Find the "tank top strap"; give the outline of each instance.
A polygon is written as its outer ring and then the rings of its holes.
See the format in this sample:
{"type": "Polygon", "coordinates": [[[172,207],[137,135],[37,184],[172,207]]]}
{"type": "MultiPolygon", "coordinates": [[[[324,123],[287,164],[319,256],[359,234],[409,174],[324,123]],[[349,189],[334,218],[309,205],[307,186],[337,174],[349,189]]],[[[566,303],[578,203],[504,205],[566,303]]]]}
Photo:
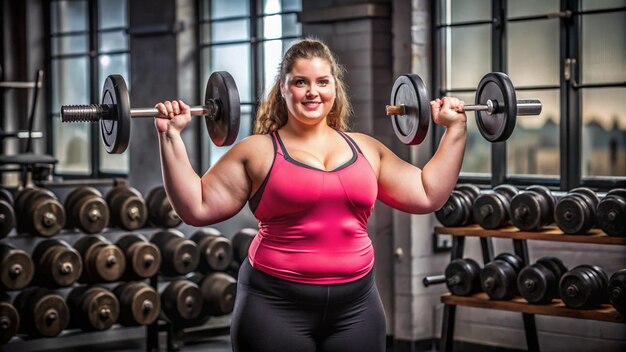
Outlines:
{"type": "Polygon", "coordinates": [[[280,155],[284,157],[284,156],[288,156],[288,154],[285,147],[280,138],[277,131],[273,131],[272,134],[273,145],[274,144],[275,153],[280,155]],[[280,146],[280,148],[277,147],[280,146]]]}
{"type": "Polygon", "coordinates": [[[363,155],[362,151],[354,140],[344,132],[338,130],[338,131],[350,145],[354,147],[358,152],[358,153],[363,155]]]}

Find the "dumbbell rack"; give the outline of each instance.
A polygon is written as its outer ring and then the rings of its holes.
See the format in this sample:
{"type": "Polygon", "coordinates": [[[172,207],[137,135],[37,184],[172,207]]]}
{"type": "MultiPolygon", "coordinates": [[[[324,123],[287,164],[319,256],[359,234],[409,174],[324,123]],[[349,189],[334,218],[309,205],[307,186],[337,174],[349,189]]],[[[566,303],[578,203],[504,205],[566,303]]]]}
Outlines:
{"type": "MultiPolygon", "coordinates": [[[[534,316],[535,314],[622,323],[626,324],[626,317],[618,312],[610,305],[604,305],[600,308],[591,310],[579,310],[568,308],[559,300],[547,305],[535,305],[527,303],[523,298],[517,297],[508,301],[500,301],[490,300],[486,294],[480,293],[467,297],[457,296],[446,293],[441,296],[441,301],[444,305],[441,339],[439,351],[453,352],[453,342],[456,307],[461,306],[509,311],[522,313],[527,344],[527,351],[540,351],[534,316]]],[[[492,230],[484,229],[477,225],[464,227],[434,227],[435,234],[452,235],[451,260],[463,258],[465,237],[480,237],[483,259],[485,264],[494,259],[493,251],[492,238],[512,239],[515,254],[522,258],[524,267],[529,264],[527,240],[557,241],[572,243],[616,245],[626,246],[626,238],[608,236],[600,230],[593,229],[588,235],[567,235],[555,227],[549,227],[539,232],[524,232],[514,227],[492,230]]]]}

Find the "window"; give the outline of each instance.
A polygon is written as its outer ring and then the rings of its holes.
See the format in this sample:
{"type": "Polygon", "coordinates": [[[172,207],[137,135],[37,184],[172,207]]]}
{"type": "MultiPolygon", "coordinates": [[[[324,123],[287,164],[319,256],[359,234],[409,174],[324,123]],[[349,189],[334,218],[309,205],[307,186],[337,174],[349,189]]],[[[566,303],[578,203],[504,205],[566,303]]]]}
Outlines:
{"type": "MultiPolygon", "coordinates": [[[[260,95],[268,90],[276,75],[281,58],[288,47],[301,36],[301,27],[297,20],[297,14],[301,7],[300,0],[240,0],[220,1],[203,0],[201,4],[200,15],[200,62],[201,82],[206,82],[213,71],[227,71],[233,76],[239,91],[241,103],[241,122],[238,140],[250,135],[252,131],[256,101],[260,95]]],[[[202,168],[205,169],[214,163],[224,154],[228,147],[217,147],[210,142],[208,136],[203,135],[202,168]]],[[[199,90],[204,92],[204,86],[199,90]]]]}
{"type": "Polygon", "coordinates": [[[517,1],[495,0],[439,0],[435,4],[436,32],[434,69],[435,89],[442,95],[456,95],[472,105],[478,81],[489,71],[506,71],[515,86],[517,99],[540,99],[544,108],[539,116],[518,116],[514,133],[506,142],[491,144],[482,138],[476,128],[474,113],[468,113],[468,142],[460,181],[525,184],[544,184],[558,186],[565,191],[580,185],[605,189],[626,185],[626,112],[620,108],[620,102],[626,100],[626,0],[579,1],[539,0],[517,1]]]}
{"type": "Polygon", "coordinates": [[[60,122],[60,110],[62,105],[80,105],[100,102],[103,83],[107,76],[114,73],[129,77],[129,50],[127,0],[51,0],[49,4],[50,24],[49,32],[50,48],[50,77],[48,81],[52,92],[48,126],[52,133],[48,148],[59,161],[56,172],[65,176],[92,177],[127,174],[129,166],[128,153],[117,155],[107,154],[100,142],[99,124],[73,124],[60,122]]]}

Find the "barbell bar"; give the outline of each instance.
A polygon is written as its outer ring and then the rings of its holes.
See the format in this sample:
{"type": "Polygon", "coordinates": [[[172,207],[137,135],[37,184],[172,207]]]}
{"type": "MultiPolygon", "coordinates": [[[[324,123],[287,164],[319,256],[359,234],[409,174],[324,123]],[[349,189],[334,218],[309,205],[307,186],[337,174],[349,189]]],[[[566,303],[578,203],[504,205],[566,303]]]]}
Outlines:
{"type": "MultiPolygon", "coordinates": [[[[104,82],[101,104],[79,105],[65,105],[61,107],[61,122],[99,122],[102,140],[108,153],[115,154],[123,153],[127,148],[130,141],[131,123],[131,118],[140,118],[165,117],[155,108],[131,108],[127,85],[122,75],[109,75],[104,82]]],[[[238,90],[234,80],[227,71],[216,71],[211,74],[207,83],[205,92],[204,105],[190,107],[190,116],[204,116],[207,129],[213,143],[219,146],[231,145],[236,139],[238,134],[240,121],[240,102],[238,90]]]]}
{"type": "MultiPolygon", "coordinates": [[[[481,80],[476,91],[475,105],[466,105],[457,112],[475,111],[478,129],[485,139],[491,142],[499,142],[508,139],[514,130],[517,115],[539,115],[542,110],[542,103],[539,99],[517,100],[514,87],[510,79],[506,74],[499,72],[487,73],[481,80]]],[[[429,126],[431,112],[429,95],[423,80],[416,74],[407,74],[397,78],[393,86],[391,94],[391,104],[386,106],[386,115],[391,117],[394,130],[397,137],[405,144],[413,145],[421,143],[425,137],[429,126]]]]}

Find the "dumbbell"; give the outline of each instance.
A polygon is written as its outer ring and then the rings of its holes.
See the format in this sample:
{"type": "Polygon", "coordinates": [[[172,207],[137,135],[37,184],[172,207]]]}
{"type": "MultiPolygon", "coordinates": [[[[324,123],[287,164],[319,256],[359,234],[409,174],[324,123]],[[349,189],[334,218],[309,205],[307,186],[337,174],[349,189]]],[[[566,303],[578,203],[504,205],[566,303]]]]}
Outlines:
{"type": "Polygon", "coordinates": [[[78,282],[89,283],[114,282],[120,279],[125,270],[127,264],[124,254],[121,249],[100,235],[92,235],[82,237],[74,244],[74,248],[80,253],[83,263],[83,272],[78,282]]]}
{"type": "Polygon", "coordinates": [[[561,260],[555,257],[542,257],[535,262],[537,263],[524,267],[519,273],[517,279],[517,286],[520,293],[529,303],[538,304],[548,304],[554,299],[559,298],[559,280],[568,270],[561,260]]]}
{"type": "Polygon", "coordinates": [[[159,248],[154,244],[148,241],[146,237],[137,233],[133,233],[122,236],[115,244],[122,250],[126,259],[126,268],[121,278],[127,281],[136,280],[152,277],[157,273],[161,265],[162,258],[159,248]]]}
{"type": "Polygon", "coordinates": [[[178,227],[182,222],[179,216],[173,208],[168,198],[164,186],[160,186],[152,189],[146,198],[146,202],[148,209],[148,219],[151,224],[157,227],[168,228],[178,227]]]}
{"type": "Polygon", "coordinates": [[[15,226],[16,222],[15,213],[13,207],[13,198],[11,193],[7,190],[3,188],[0,188],[0,239],[6,237],[15,226]]]}
{"type": "Polygon", "coordinates": [[[32,281],[34,274],[34,264],[30,256],[25,251],[16,248],[12,245],[7,243],[0,243],[0,291],[4,291],[19,290],[25,287],[32,281]]]}
{"type": "MultiPolygon", "coordinates": [[[[500,142],[508,139],[512,133],[515,127],[517,115],[540,115],[543,106],[539,100],[517,100],[514,87],[510,79],[506,74],[499,72],[493,72],[485,75],[481,80],[477,88],[475,99],[475,105],[466,105],[458,112],[469,111],[476,111],[476,120],[478,128],[483,137],[491,142],[500,142]]],[[[417,74],[406,74],[397,78],[392,87],[390,105],[386,106],[386,115],[391,117],[392,124],[395,133],[399,140],[406,144],[413,145],[421,143],[424,139],[428,130],[431,117],[430,100],[429,94],[423,81],[417,74]]]]}
{"type": "Polygon", "coordinates": [[[596,210],[599,202],[599,198],[594,191],[588,188],[580,187],[571,190],[557,202],[554,215],[557,226],[566,234],[585,234],[596,225],[596,210]]]}
{"type": "Polygon", "coordinates": [[[124,185],[120,185],[111,189],[106,196],[106,201],[109,207],[111,214],[111,224],[129,231],[144,227],[148,218],[148,210],[144,199],[140,192],[134,188],[124,185]]]}
{"type": "Polygon", "coordinates": [[[227,269],[233,260],[233,247],[231,241],[227,238],[222,236],[221,232],[216,229],[207,227],[198,230],[192,235],[190,239],[197,244],[198,249],[200,256],[199,264],[197,269],[201,272],[206,273],[217,271],[223,271],[227,269]]]}
{"type": "Polygon", "coordinates": [[[497,300],[508,300],[517,294],[517,276],[523,266],[523,262],[521,258],[514,254],[508,253],[501,253],[495,257],[492,261],[486,264],[480,272],[480,280],[482,289],[486,292],[490,299],[497,300]]]}
{"type": "Polygon", "coordinates": [[[0,345],[7,343],[12,337],[16,335],[20,322],[19,313],[11,303],[9,300],[11,298],[5,293],[0,292],[0,345]]]}
{"type": "Polygon", "coordinates": [[[129,282],[121,284],[114,288],[113,292],[117,298],[120,305],[120,313],[117,321],[124,326],[130,326],[149,325],[156,321],[159,315],[161,309],[160,296],[153,287],[141,282],[129,282]]]}
{"type": "Polygon", "coordinates": [[[608,291],[609,301],[614,308],[622,314],[626,315],[626,269],[620,269],[613,274],[609,280],[608,287],[608,291]]]}
{"type": "Polygon", "coordinates": [[[17,231],[21,233],[26,232],[45,237],[50,237],[59,233],[64,226],[66,219],[64,210],[62,205],[51,191],[41,188],[33,188],[24,189],[17,194],[15,201],[15,211],[17,218],[17,231]]]}
{"type": "Polygon", "coordinates": [[[230,314],[233,310],[236,295],[237,281],[231,276],[222,272],[213,272],[206,275],[195,273],[187,278],[198,286],[204,300],[203,304],[205,308],[206,315],[215,316],[220,316],[230,314]]]}
{"type": "Polygon", "coordinates": [[[160,293],[161,307],[161,315],[162,319],[179,328],[200,325],[206,321],[209,317],[201,315],[205,312],[203,305],[203,297],[198,285],[188,280],[182,279],[177,279],[168,283],[160,293]]]}
{"type": "Polygon", "coordinates": [[[514,196],[511,200],[510,205],[510,218],[512,223],[521,230],[526,231],[536,231],[540,230],[545,226],[554,222],[554,210],[556,201],[550,190],[546,186],[534,185],[528,187],[523,191],[514,196]]]}
{"type": "Polygon", "coordinates": [[[105,288],[94,286],[82,286],[73,288],[67,297],[66,301],[70,312],[70,317],[69,328],[79,328],[83,331],[101,331],[109,329],[117,320],[120,310],[119,302],[114,294],[105,288]]]}
{"type": "Polygon", "coordinates": [[[51,288],[65,287],[73,285],[82,275],[83,265],[82,259],[80,253],[64,241],[56,239],[47,239],[38,243],[33,252],[32,259],[36,266],[35,275],[35,282],[40,286],[51,288]]]}
{"type": "Polygon", "coordinates": [[[101,233],[105,227],[108,226],[110,219],[110,212],[107,204],[100,191],[92,187],[87,186],[83,186],[74,189],[69,193],[64,202],[64,207],[67,217],[66,228],[71,229],[78,228],[83,232],[89,234],[101,233]]]}
{"type": "Polygon", "coordinates": [[[160,250],[162,257],[162,262],[160,272],[166,276],[173,276],[184,275],[196,269],[199,263],[199,252],[196,243],[185,238],[183,233],[174,229],[168,229],[156,233],[152,236],[151,240],[160,250]]]}
{"type": "Polygon", "coordinates": [[[470,258],[454,259],[447,265],[443,275],[426,277],[423,280],[424,286],[428,287],[429,285],[443,283],[445,282],[448,289],[452,294],[460,296],[469,296],[480,291],[481,289],[480,278],[480,267],[477,262],[470,258]]]}
{"type": "MultiPolygon", "coordinates": [[[[119,75],[109,75],[104,82],[101,104],[61,106],[61,122],[99,122],[102,140],[108,153],[123,153],[129,145],[131,132],[131,119],[160,116],[159,111],[155,108],[131,108],[127,86],[123,77],[119,75]]],[[[234,80],[228,72],[218,71],[211,74],[206,86],[203,106],[194,106],[189,109],[192,116],[204,116],[207,130],[210,137],[214,144],[218,146],[227,146],[232,144],[236,139],[239,130],[240,118],[240,101],[238,91],[234,80]]]]}
{"type": "Polygon", "coordinates": [[[442,208],[435,212],[435,215],[438,221],[443,225],[447,227],[452,227],[465,226],[474,223],[474,220],[472,212],[472,206],[476,198],[480,194],[480,190],[477,186],[469,184],[457,184],[455,188],[442,208]]]}
{"type": "Polygon", "coordinates": [[[599,226],[607,235],[612,236],[626,237],[626,189],[623,188],[619,189],[614,189],[608,192],[606,196],[599,202],[597,209],[597,222],[599,226]]]}
{"type": "Polygon", "coordinates": [[[602,304],[608,302],[607,292],[608,282],[608,278],[606,274],[600,267],[593,265],[580,265],[563,275],[559,283],[559,293],[565,305],[571,308],[577,308],[582,309],[599,307],[602,304]]]}
{"type": "Polygon", "coordinates": [[[232,241],[233,248],[234,252],[234,258],[238,263],[242,263],[245,259],[247,257],[249,248],[252,241],[257,234],[258,230],[253,228],[243,228],[233,236],[232,241]]]}
{"type": "Polygon", "coordinates": [[[509,222],[509,211],[511,199],[518,194],[517,188],[511,185],[501,185],[494,187],[492,192],[481,193],[474,202],[472,210],[474,218],[479,225],[486,229],[494,229],[501,228],[509,222]]]}
{"type": "Polygon", "coordinates": [[[15,298],[13,304],[20,314],[20,325],[18,332],[24,333],[31,337],[53,337],[59,335],[68,325],[70,318],[69,309],[63,297],[50,290],[45,288],[29,287],[19,293],[15,298]]]}

